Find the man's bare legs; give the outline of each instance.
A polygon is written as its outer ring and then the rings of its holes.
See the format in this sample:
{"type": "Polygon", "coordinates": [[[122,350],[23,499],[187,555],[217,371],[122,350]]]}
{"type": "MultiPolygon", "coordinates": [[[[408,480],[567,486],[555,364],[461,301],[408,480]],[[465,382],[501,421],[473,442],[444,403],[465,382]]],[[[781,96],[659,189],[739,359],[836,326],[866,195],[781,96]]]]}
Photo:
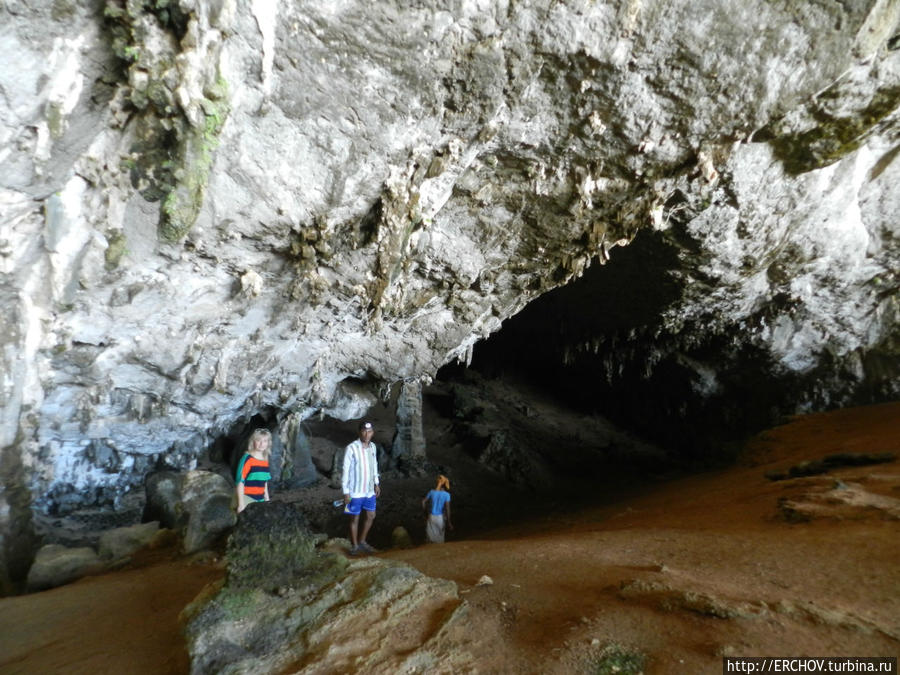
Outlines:
{"type": "Polygon", "coordinates": [[[360,543],[366,543],[366,538],[375,517],[375,511],[365,511],[365,518],[360,539],[360,543]]]}
{"type": "Polygon", "coordinates": [[[352,550],[357,548],[360,544],[366,544],[366,538],[375,517],[375,511],[365,511],[365,517],[363,521],[361,536],[358,537],[359,514],[351,516],[350,525],[350,535],[352,550]]]}
{"type": "Polygon", "coordinates": [[[356,549],[357,545],[357,531],[358,527],[359,515],[352,515],[350,521],[350,536],[352,549],[356,549]]]}

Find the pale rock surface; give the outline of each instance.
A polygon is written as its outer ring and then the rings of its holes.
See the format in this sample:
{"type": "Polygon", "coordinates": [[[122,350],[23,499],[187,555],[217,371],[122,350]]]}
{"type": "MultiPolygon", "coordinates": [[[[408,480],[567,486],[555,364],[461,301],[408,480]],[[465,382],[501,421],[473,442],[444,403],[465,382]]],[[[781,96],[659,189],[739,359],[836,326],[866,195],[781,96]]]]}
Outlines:
{"type": "Polygon", "coordinates": [[[208,548],[235,524],[235,486],[222,476],[208,471],[193,470],[185,472],[161,472],[150,475],[146,483],[147,498],[144,514],[144,520],[157,520],[164,527],[176,530],[182,538],[182,550],[188,554],[208,548]]]}
{"type": "Polygon", "coordinates": [[[286,417],[279,430],[280,436],[283,440],[279,445],[283,446],[283,457],[279,463],[274,451],[270,464],[273,480],[280,481],[281,485],[291,488],[301,487],[314,483],[319,477],[318,471],[313,463],[311,442],[307,432],[303,427],[301,415],[294,414],[286,417]]]}
{"type": "Polygon", "coordinates": [[[100,537],[98,543],[98,553],[101,558],[114,561],[126,558],[151,543],[160,533],[159,522],[154,521],[125,527],[117,528],[104,532],[100,537]]]}
{"type": "Polygon", "coordinates": [[[67,584],[86,575],[98,573],[104,569],[105,565],[95,550],[89,547],[71,548],[54,544],[49,544],[40,548],[28,573],[27,584],[28,591],[37,591],[44,590],[67,584]]]}
{"type": "Polygon", "coordinates": [[[396,427],[391,449],[392,460],[399,463],[403,468],[408,469],[415,467],[421,470],[426,457],[426,447],[423,423],[422,398],[422,383],[418,381],[405,381],[401,383],[396,406],[396,427]]]}
{"type": "MultiPolygon", "coordinates": [[[[242,512],[228,542],[226,578],[203,592],[182,612],[192,673],[231,672],[235,673],[296,671],[311,672],[401,672],[437,666],[447,651],[447,631],[464,623],[465,611],[453,582],[430,578],[406,564],[371,558],[347,559],[344,554],[350,543],[345,540],[320,541],[293,506],[279,501],[252,506],[242,512]]],[[[465,649],[459,649],[453,663],[468,666],[474,661],[465,649]]]]}
{"type": "Polygon", "coordinates": [[[723,332],[772,356],[772,378],[813,378],[821,384],[814,406],[849,400],[874,377],[878,397],[896,396],[898,227],[900,51],[897,47],[897,4],[873,0],[858,3],[679,0],[468,2],[455,4],[313,0],[291,3],[178,0],[165,9],[91,0],[12,1],[0,6],[0,303],[0,447],[21,468],[4,473],[0,501],[1,569],[21,563],[9,535],[22,541],[8,514],[85,503],[112,503],[163,459],[169,467],[189,469],[213,439],[265,410],[275,416],[358,418],[398,380],[427,382],[442,364],[471,356],[471,348],[540,294],[579,276],[593,262],[616,264],[614,249],[649,227],[683,245],[679,295],[656,334],[696,341],[686,322],[723,332]]]}
{"type": "Polygon", "coordinates": [[[235,524],[234,489],[221,475],[203,471],[188,471],[185,476],[181,491],[181,500],[183,551],[189,554],[208,548],[235,524]]]}
{"type": "Polygon", "coordinates": [[[319,587],[306,587],[277,595],[255,590],[235,598],[220,596],[217,604],[237,610],[213,623],[209,617],[224,614],[217,606],[207,606],[206,615],[195,618],[186,632],[193,673],[214,673],[226,666],[233,673],[278,672],[288,667],[310,673],[343,672],[406,672],[450,666],[449,657],[455,667],[473,666],[475,660],[462,645],[450,651],[446,635],[465,623],[465,604],[460,604],[455,583],[427,577],[408,565],[368,558],[350,562],[340,579],[319,587]]]}
{"type": "Polygon", "coordinates": [[[182,486],[185,474],[169,471],[152,473],[148,475],[145,482],[146,500],[143,515],[143,521],[158,521],[163,527],[174,528],[178,524],[181,513],[180,503],[182,486]]]}

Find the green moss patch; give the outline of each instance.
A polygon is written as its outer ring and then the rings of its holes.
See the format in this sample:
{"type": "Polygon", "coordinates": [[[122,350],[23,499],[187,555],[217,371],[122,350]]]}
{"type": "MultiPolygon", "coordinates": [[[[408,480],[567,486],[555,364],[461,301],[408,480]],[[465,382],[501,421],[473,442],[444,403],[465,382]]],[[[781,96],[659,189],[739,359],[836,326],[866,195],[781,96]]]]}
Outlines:
{"type": "Polygon", "coordinates": [[[226,588],[232,591],[240,589],[254,589],[273,590],[292,585],[306,574],[315,557],[316,538],[309,529],[305,517],[292,505],[279,502],[266,502],[249,505],[240,515],[234,531],[229,539],[226,552],[227,570],[226,588]]]}
{"type": "Polygon", "coordinates": [[[190,116],[176,101],[172,79],[178,54],[166,46],[161,53],[155,53],[142,42],[146,31],[142,26],[148,19],[173,37],[172,44],[181,44],[190,16],[181,10],[178,4],[169,0],[107,0],[104,14],[114,53],[119,57],[127,79],[134,85],[129,94],[130,103],[138,113],[135,125],[137,139],[122,167],[130,176],[133,185],[147,201],[161,201],[158,235],[165,241],[176,242],[185,236],[195,222],[201,209],[219,136],[230,110],[228,84],[220,77],[204,84],[204,98],[190,103],[190,116]],[[202,109],[202,119],[198,122],[194,105],[202,109]]]}
{"type": "Polygon", "coordinates": [[[777,122],[763,129],[757,137],[761,140],[769,140],[776,156],[781,160],[787,172],[796,175],[828,166],[857,150],[882,121],[900,105],[900,86],[878,91],[867,106],[851,116],[836,118],[821,108],[814,109],[811,113],[818,125],[803,132],[792,134],[780,134],[777,122]]]}
{"type": "Polygon", "coordinates": [[[127,241],[125,235],[120,231],[114,231],[107,234],[107,240],[108,244],[105,253],[105,261],[107,269],[111,270],[115,268],[120,264],[121,260],[127,252],[127,241]]]}
{"type": "Polygon", "coordinates": [[[645,655],[615,643],[610,643],[604,647],[591,663],[588,671],[593,675],[637,675],[643,672],[646,661],[645,655]]]}
{"type": "Polygon", "coordinates": [[[202,205],[214,157],[214,152],[218,145],[218,137],[230,109],[225,101],[216,102],[205,98],[201,104],[204,111],[204,123],[202,128],[187,126],[184,132],[183,139],[177,150],[179,157],[178,164],[180,168],[174,174],[176,182],[163,202],[159,227],[160,238],[170,241],[177,241],[186,235],[196,220],[202,205]]]}

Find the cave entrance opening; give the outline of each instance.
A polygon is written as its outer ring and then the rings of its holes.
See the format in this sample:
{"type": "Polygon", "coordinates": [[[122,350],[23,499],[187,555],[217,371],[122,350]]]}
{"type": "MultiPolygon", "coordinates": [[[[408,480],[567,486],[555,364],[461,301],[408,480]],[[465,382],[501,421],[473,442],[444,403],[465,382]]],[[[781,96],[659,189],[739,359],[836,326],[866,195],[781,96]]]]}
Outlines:
{"type": "Polygon", "coordinates": [[[682,223],[673,222],[667,235],[643,229],[627,247],[616,248],[608,264],[590,266],[580,278],[534,299],[521,312],[505,321],[500,330],[474,347],[469,367],[451,363],[440,371],[437,379],[449,382],[475,376],[491,382],[506,381],[513,387],[524,388],[569,409],[573,415],[601,416],[621,429],[665,451],[682,469],[693,470],[723,465],[733,460],[746,437],[777,420],[789,387],[775,393],[764,375],[771,371],[767,355],[741,342],[731,326],[717,331],[704,316],[688,318],[679,313],[685,277],[703,278],[699,269],[687,269],[683,252],[692,248],[691,240],[682,223]]]}
{"type": "Polygon", "coordinates": [[[277,433],[278,425],[273,412],[264,410],[252,416],[249,420],[236,423],[230,427],[226,433],[216,437],[211,444],[208,451],[208,457],[213,466],[220,471],[227,469],[229,476],[233,479],[239,462],[243,454],[247,451],[249,439],[255,429],[267,429],[273,434],[272,463],[274,464],[281,458],[281,444],[277,433]]]}

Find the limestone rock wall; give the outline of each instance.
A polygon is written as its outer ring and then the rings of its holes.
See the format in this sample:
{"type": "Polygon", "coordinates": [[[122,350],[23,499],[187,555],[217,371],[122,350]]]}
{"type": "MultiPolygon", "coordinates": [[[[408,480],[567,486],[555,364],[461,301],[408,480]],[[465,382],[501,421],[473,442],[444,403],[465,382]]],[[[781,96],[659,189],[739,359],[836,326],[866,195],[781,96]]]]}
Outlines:
{"type": "Polygon", "coordinates": [[[641,229],[678,227],[706,284],[684,283],[682,301],[666,320],[670,328],[701,314],[709,322],[740,322],[761,299],[787,292],[792,302],[749,333],[787,369],[808,369],[824,348],[841,359],[881,340],[896,326],[898,5],[888,0],[855,3],[694,0],[391,1],[65,0],[43,3],[9,0],[0,7],[0,295],[3,311],[0,446],[20,457],[25,486],[38,509],[115,499],[155,464],[188,468],[213,437],[254,414],[359,416],[396,380],[427,379],[539,295],[580,275],[592,261],[606,262],[641,229]]]}

